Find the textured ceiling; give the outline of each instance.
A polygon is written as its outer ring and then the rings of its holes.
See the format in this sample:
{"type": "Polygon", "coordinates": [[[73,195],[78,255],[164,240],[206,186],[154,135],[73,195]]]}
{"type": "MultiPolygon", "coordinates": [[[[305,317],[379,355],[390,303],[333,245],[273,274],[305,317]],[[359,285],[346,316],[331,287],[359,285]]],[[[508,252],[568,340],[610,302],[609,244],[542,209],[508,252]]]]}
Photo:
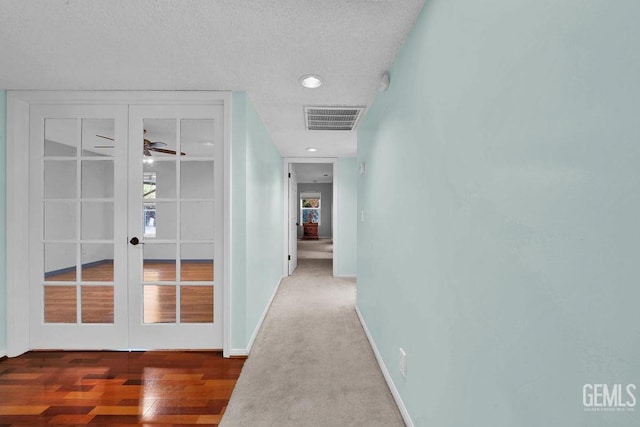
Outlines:
{"type": "Polygon", "coordinates": [[[333,164],[329,163],[296,163],[292,165],[295,172],[298,183],[329,183],[333,182],[333,164]]]}
{"type": "Polygon", "coordinates": [[[396,54],[421,8],[424,0],[160,0],[0,0],[0,88],[42,90],[226,90],[247,91],[282,156],[303,157],[353,156],[356,152],[356,132],[340,131],[307,131],[304,124],[303,105],[368,106],[375,98],[381,77],[394,61],[396,54]],[[325,84],[315,91],[301,87],[297,79],[308,72],[324,76],[325,84]],[[320,150],[312,156],[304,150],[311,145],[320,150]]]}

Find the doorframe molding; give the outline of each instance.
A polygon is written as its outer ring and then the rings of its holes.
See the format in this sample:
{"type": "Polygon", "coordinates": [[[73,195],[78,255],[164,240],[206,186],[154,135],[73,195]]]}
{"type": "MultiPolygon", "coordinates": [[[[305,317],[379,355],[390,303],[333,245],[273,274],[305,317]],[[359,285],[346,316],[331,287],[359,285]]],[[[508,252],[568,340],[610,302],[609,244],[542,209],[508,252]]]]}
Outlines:
{"type": "Polygon", "coordinates": [[[222,284],[223,306],[223,353],[227,358],[230,354],[231,310],[231,258],[231,203],[231,105],[232,95],[230,91],[7,91],[6,196],[7,246],[7,355],[12,358],[30,350],[29,289],[29,172],[29,124],[30,106],[40,104],[62,104],[107,105],[111,104],[164,105],[201,105],[222,104],[224,109],[223,186],[224,197],[223,276],[222,284]]]}
{"type": "Polygon", "coordinates": [[[303,163],[328,163],[332,164],[333,172],[332,193],[332,230],[333,252],[332,273],[333,277],[338,277],[338,265],[337,261],[340,248],[338,244],[338,224],[337,217],[338,209],[337,182],[339,174],[338,165],[338,158],[328,157],[288,157],[284,159],[284,166],[283,170],[284,176],[284,221],[285,226],[283,256],[283,276],[289,276],[288,266],[289,244],[289,196],[288,173],[290,164],[303,163]]]}

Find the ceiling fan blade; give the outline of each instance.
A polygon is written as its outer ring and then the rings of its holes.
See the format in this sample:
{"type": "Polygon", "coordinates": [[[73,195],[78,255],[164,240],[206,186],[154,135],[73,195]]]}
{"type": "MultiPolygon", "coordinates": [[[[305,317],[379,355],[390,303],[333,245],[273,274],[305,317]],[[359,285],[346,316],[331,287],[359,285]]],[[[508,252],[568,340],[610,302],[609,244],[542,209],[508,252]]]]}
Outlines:
{"type": "Polygon", "coordinates": [[[167,146],[167,144],[159,141],[153,142],[146,140],[145,139],[145,144],[150,148],[155,148],[167,146]]]}
{"type": "MultiPolygon", "coordinates": [[[[148,150],[163,153],[175,155],[177,154],[177,152],[173,150],[164,149],[160,148],[148,147],[148,150]]],[[[183,152],[181,152],[180,155],[187,155],[183,152]]]]}
{"type": "Polygon", "coordinates": [[[98,137],[106,139],[113,141],[115,141],[115,139],[110,137],[99,135],[95,135],[98,137]]]}

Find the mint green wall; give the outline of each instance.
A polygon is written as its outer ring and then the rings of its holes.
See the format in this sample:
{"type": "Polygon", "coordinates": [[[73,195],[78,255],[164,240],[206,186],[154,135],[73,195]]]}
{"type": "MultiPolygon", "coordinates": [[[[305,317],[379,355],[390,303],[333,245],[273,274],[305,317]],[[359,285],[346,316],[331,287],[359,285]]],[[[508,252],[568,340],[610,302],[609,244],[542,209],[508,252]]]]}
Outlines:
{"type": "Polygon", "coordinates": [[[6,287],[6,91],[0,89],[0,355],[5,354],[6,350],[6,287]]]}
{"type": "Polygon", "coordinates": [[[640,387],[640,262],[640,127],[637,120],[640,109],[640,2],[629,0],[518,0],[510,1],[428,0],[391,71],[390,90],[379,95],[359,128],[358,160],[366,162],[366,173],[359,181],[359,209],[365,210],[365,220],[358,228],[358,297],[357,304],[416,426],[637,426],[637,414],[584,412],[581,389],[585,383],[634,383],[640,387]],[[398,347],[404,347],[408,356],[408,378],[403,380],[398,369],[398,347]]]}
{"type": "Polygon", "coordinates": [[[277,249],[284,246],[284,227],[283,161],[246,93],[233,93],[232,199],[232,348],[245,349],[282,275],[282,251],[277,249]]]}
{"type": "Polygon", "coordinates": [[[357,262],[357,193],[358,171],[357,162],[355,158],[339,158],[337,162],[337,168],[338,172],[336,184],[337,188],[338,212],[337,211],[338,233],[338,240],[336,245],[339,249],[337,255],[337,275],[355,275],[357,262]]]}
{"type": "Polygon", "coordinates": [[[247,130],[247,97],[245,93],[233,93],[232,104],[232,185],[231,193],[232,213],[232,266],[231,313],[232,329],[231,344],[232,348],[246,348],[248,340],[246,318],[246,205],[246,152],[247,130]]]}

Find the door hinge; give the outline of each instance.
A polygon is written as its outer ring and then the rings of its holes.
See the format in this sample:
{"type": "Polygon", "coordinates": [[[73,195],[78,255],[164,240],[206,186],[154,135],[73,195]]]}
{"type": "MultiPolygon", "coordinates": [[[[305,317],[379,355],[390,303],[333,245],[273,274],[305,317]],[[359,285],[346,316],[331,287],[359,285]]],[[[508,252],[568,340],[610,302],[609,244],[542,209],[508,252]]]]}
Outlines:
{"type": "Polygon", "coordinates": [[[288,255],[288,259],[290,262],[291,258],[291,255],[288,255]]]}
{"type": "Polygon", "coordinates": [[[291,178],[291,173],[288,173],[288,177],[291,178]]]}

